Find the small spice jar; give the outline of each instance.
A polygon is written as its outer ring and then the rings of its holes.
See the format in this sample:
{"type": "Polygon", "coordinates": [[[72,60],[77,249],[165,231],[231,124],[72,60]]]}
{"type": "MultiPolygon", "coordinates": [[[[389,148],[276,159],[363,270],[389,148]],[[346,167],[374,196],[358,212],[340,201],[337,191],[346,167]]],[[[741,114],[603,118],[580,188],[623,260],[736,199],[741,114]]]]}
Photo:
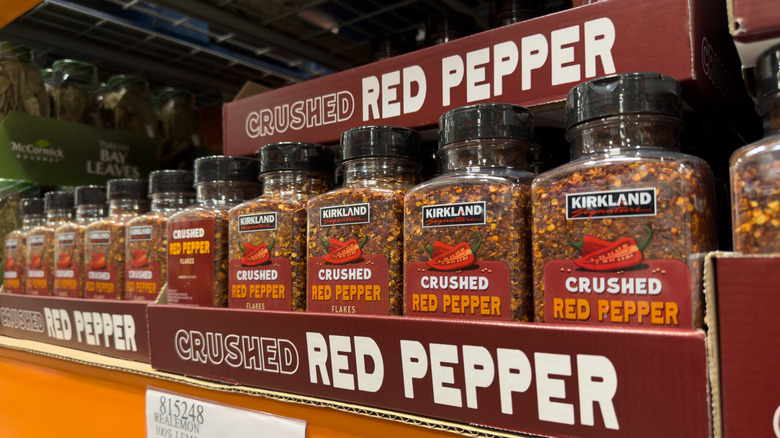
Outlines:
{"type": "Polygon", "coordinates": [[[703,309],[700,291],[692,290],[692,272],[687,263],[689,255],[715,250],[713,178],[709,167],[702,159],[679,153],[679,134],[683,127],[680,85],[675,79],[655,73],[628,73],[599,78],[579,85],[569,92],[566,109],[567,137],[571,142],[572,162],[537,176],[532,185],[534,293],[536,321],[632,326],[693,328],[702,326],[703,309]]]}
{"type": "Polygon", "coordinates": [[[44,197],[46,219],[44,223],[28,231],[25,257],[27,266],[25,294],[30,295],[52,295],[54,283],[54,231],[58,227],[73,218],[74,196],[72,192],[47,192],[44,197]]]}
{"type": "Polygon", "coordinates": [[[780,253],[780,44],[762,53],[754,70],[756,88],[757,110],[762,117],[765,138],[739,149],[732,155],[730,162],[730,175],[733,227],[733,243],[735,251],[746,254],[763,254],[780,253]]]}
{"type": "Polygon", "coordinates": [[[148,205],[146,197],[146,189],[147,181],[143,179],[131,179],[112,179],[107,182],[108,216],[103,219],[93,222],[86,227],[85,232],[84,267],[85,271],[84,298],[113,299],[123,299],[125,282],[125,224],[135,217],[146,212],[148,205]]]}
{"type": "Polygon", "coordinates": [[[526,168],[533,135],[533,114],[527,108],[506,104],[479,104],[450,110],[439,119],[439,151],[445,173],[414,188],[407,193],[404,203],[405,315],[528,321],[533,320],[533,306],[531,285],[529,204],[532,175],[526,168]]]}
{"type": "Polygon", "coordinates": [[[419,134],[411,129],[389,126],[367,126],[348,130],[341,135],[343,186],[308,200],[308,284],[307,310],[321,312],[353,314],[385,314],[400,315],[403,311],[403,235],[403,196],[416,183],[419,170],[419,134]]]}
{"type": "Polygon", "coordinates": [[[192,205],[195,200],[195,190],[193,186],[193,172],[185,170],[160,170],[149,173],[149,195],[151,199],[151,212],[129,220],[126,225],[125,262],[125,300],[155,300],[167,277],[167,261],[168,257],[167,230],[168,217],[192,205]]]}
{"type": "Polygon", "coordinates": [[[21,202],[21,208],[22,226],[6,234],[4,242],[4,251],[5,259],[3,267],[4,272],[3,287],[5,293],[20,294],[25,294],[26,278],[26,249],[27,235],[30,230],[45,223],[44,206],[44,202],[43,198],[24,198],[21,202]]]}
{"type": "Polygon", "coordinates": [[[177,213],[169,218],[167,226],[168,252],[167,303],[222,307],[228,305],[228,213],[230,208],[260,195],[261,186],[257,179],[258,171],[258,161],[252,158],[224,156],[210,156],[197,159],[194,164],[194,178],[197,197],[196,204],[177,213]]]}
{"type": "Polygon", "coordinates": [[[76,207],[75,219],[65,223],[56,228],[54,232],[54,250],[55,258],[53,295],[64,297],[83,297],[84,293],[85,263],[84,242],[85,228],[92,222],[103,219],[106,212],[106,190],[105,186],[88,185],[76,187],[74,196],[76,207]]]}
{"type": "Polygon", "coordinates": [[[306,252],[307,202],[310,197],[323,193],[329,189],[333,168],[332,153],[320,144],[291,142],[265,145],[258,152],[260,163],[260,180],[264,186],[262,196],[232,208],[229,213],[230,242],[229,247],[229,307],[262,310],[306,310],[306,252]]]}

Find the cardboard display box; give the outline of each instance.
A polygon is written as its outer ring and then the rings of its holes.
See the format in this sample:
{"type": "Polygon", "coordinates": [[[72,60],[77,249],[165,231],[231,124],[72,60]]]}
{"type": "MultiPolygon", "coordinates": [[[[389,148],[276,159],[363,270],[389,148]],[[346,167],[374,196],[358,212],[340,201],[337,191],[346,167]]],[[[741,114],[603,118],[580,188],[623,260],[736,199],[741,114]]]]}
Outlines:
{"type": "Polygon", "coordinates": [[[150,302],[105,300],[16,295],[0,293],[0,335],[43,342],[106,355],[148,363],[150,359],[148,324],[146,308],[150,302]]]}
{"type": "Polygon", "coordinates": [[[251,155],[263,145],[281,141],[303,141],[334,144],[344,130],[365,125],[394,125],[420,129],[435,127],[441,114],[456,107],[483,102],[507,102],[531,107],[537,111],[537,125],[563,127],[563,118],[560,110],[569,90],[580,82],[607,74],[637,71],[655,71],[675,77],[682,82],[685,102],[696,111],[734,133],[742,132],[744,126],[755,127],[751,104],[741,78],[738,58],[728,31],[725,4],[703,0],[658,0],[651,2],[628,0],[612,0],[571,9],[481,33],[309,81],[270,91],[226,104],[223,109],[225,153],[229,155],[251,155]]]}

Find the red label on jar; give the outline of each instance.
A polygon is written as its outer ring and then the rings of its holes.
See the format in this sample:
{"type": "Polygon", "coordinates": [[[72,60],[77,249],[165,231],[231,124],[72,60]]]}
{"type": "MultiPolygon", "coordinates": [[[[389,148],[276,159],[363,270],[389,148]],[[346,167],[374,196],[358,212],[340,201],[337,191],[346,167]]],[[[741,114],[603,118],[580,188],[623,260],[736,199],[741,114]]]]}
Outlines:
{"type": "Polygon", "coordinates": [[[457,318],[511,320],[511,305],[510,272],[506,264],[498,261],[478,261],[468,267],[450,271],[434,269],[430,266],[430,262],[412,262],[406,267],[405,276],[406,284],[404,298],[406,315],[457,318]]]}
{"type": "Polygon", "coordinates": [[[138,257],[127,262],[126,267],[125,290],[127,300],[155,300],[163,282],[161,280],[161,268],[159,262],[148,262],[144,261],[143,264],[139,264],[139,260],[143,257],[139,253],[138,257]]]}
{"type": "Polygon", "coordinates": [[[213,246],[214,242],[214,219],[201,219],[199,220],[168,222],[168,241],[169,245],[168,262],[168,302],[172,304],[184,304],[206,306],[213,306],[214,286],[215,254],[213,246]]]}
{"type": "Polygon", "coordinates": [[[292,277],[290,260],[283,258],[271,258],[259,266],[247,266],[240,260],[231,260],[229,266],[230,277],[229,282],[229,307],[258,310],[283,310],[290,311],[292,307],[292,277]]]}
{"type": "Polygon", "coordinates": [[[613,270],[594,270],[570,260],[557,260],[547,263],[544,268],[545,300],[545,322],[563,323],[626,325],[630,326],[693,328],[691,285],[691,274],[687,265],[677,260],[644,260],[633,267],[613,270]]]}
{"type": "Polygon", "coordinates": [[[81,267],[71,263],[70,263],[64,268],[59,267],[55,268],[54,275],[54,287],[53,292],[55,296],[70,297],[81,297],[81,286],[80,282],[81,276],[81,267]]]}
{"type": "Polygon", "coordinates": [[[389,281],[387,258],[380,254],[364,255],[350,263],[340,264],[329,255],[310,258],[308,262],[308,278],[307,285],[308,291],[307,310],[316,312],[362,314],[387,314],[390,307],[388,287],[389,281]]]}
{"type": "Polygon", "coordinates": [[[27,239],[27,276],[25,291],[26,295],[50,295],[50,267],[46,262],[45,252],[47,247],[46,236],[43,234],[30,234],[27,239]]]}
{"type": "Polygon", "coordinates": [[[23,294],[23,289],[22,285],[24,268],[24,256],[19,249],[20,244],[19,239],[14,238],[5,240],[5,254],[3,286],[6,293],[17,294],[23,294]]]}
{"type": "Polygon", "coordinates": [[[107,263],[106,254],[99,252],[93,252],[87,259],[85,273],[84,298],[107,299],[119,299],[118,293],[119,293],[118,269],[121,268],[115,263],[107,263]]]}

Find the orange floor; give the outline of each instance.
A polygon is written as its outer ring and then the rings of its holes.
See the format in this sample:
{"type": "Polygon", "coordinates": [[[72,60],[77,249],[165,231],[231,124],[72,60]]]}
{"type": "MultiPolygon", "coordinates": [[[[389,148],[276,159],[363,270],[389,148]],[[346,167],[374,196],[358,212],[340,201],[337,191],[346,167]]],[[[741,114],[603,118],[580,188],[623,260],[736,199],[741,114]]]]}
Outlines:
{"type": "Polygon", "coordinates": [[[453,437],[458,435],[335,410],[290,403],[259,397],[215,391],[120,371],[115,371],[0,347],[0,438],[58,437],[145,437],[145,390],[148,385],[204,399],[308,421],[308,437],[385,437],[422,438],[453,437]]]}

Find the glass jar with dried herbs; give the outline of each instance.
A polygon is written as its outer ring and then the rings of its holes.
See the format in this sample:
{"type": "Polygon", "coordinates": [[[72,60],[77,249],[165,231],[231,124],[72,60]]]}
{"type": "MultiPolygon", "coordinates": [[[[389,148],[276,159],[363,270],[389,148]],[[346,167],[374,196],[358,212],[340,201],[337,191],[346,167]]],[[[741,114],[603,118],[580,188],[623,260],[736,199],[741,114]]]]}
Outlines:
{"type": "Polygon", "coordinates": [[[228,213],[230,208],[260,195],[261,186],[257,179],[259,162],[251,157],[211,156],[196,159],[194,165],[194,175],[196,194],[196,203],[170,217],[167,226],[168,254],[167,302],[171,304],[183,304],[203,306],[224,307],[228,305],[228,213]]]}
{"type": "Polygon", "coordinates": [[[21,208],[22,226],[6,234],[4,242],[4,250],[5,258],[3,266],[4,273],[3,288],[5,293],[18,294],[24,294],[26,283],[26,249],[27,235],[30,230],[45,223],[44,204],[44,199],[37,198],[24,198],[21,202],[21,208]]]}
{"type": "Polygon", "coordinates": [[[85,273],[84,298],[115,299],[124,299],[125,273],[125,224],[135,217],[146,212],[148,208],[146,179],[112,179],[107,182],[108,216],[86,226],[85,233],[84,266],[85,273]]]}
{"type": "Polygon", "coordinates": [[[76,214],[74,220],[65,223],[56,228],[54,234],[54,250],[55,258],[53,295],[72,298],[83,297],[84,293],[85,262],[84,243],[84,237],[86,226],[93,222],[104,218],[106,211],[106,186],[89,185],[76,187],[75,194],[76,214]]]}
{"type": "Polygon", "coordinates": [[[27,235],[27,241],[25,257],[27,266],[27,280],[24,294],[31,295],[41,295],[48,296],[53,294],[54,254],[54,232],[56,228],[73,218],[74,197],[72,192],[47,192],[44,197],[46,222],[30,230],[27,235]]]}
{"type": "Polygon", "coordinates": [[[734,250],[740,253],[751,254],[765,254],[780,253],[780,45],[775,45],[760,56],[754,70],[757,103],[756,107],[763,120],[765,138],[739,149],[731,157],[730,170],[734,250]]]}
{"type": "Polygon", "coordinates": [[[148,82],[144,79],[136,76],[119,74],[111,76],[99,92],[99,106],[103,127],[129,132],[148,137],[157,137],[157,118],[148,91],[148,82]]]}
{"type": "Polygon", "coordinates": [[[233,208],[229,212],[230,241],[229,250],[229,307],[261,310],[306,310],[306,252],[307,202],[310,197],[323,193],[329,189],[333,171],[333,159],[330,150],[318,144],[293,142],[264,145],[258,152],[260,163],[260,180],[263,185],[263,195],[233,208]]]}
{"type": "Polygon", "coordinates": [[[673,78],[655,73],[628,73],[599,78],[579,85],[569,92],[566,109],[567,137],[571,141],[572,162],[537,176],[532,185],[534,297],[536,321],[627,326],[692,328],[702,326],[703,310],[700,290],[692,290],[693,271],[688,264],[689,257],[715,249],[716,243],[714,220],[713,181],[711,170],[701,158],[679,153],[679,135],[683,126],[680,84],[673,78]]]}
{"type": "Polygon", "coordinates": [[[151,211],[128,221],[126,225],[125,262],[125,300],[155,300],[167,277],[168,246],[167,241],[167,223],[169,217],[192,205],[195,200],[193,173],[187,170],[161,170],[151,172],[149,176],[149,195],[151,199],[151,211]]]}
{"type": "Polygon", "coordinates": [[[389,126],[366,126],[346,131],[341,135],[343,186],[308,200],[308,222],[307,311],[349,314],[384,314],[401,315],[403,311],[403,198],[409,188],[416,184],[419,170],[419,134],[411,129],[389,126]]]}
{"type": "Polygon", "coordinates": [[[439,149],[445,173],[410,190],[405,197],[404,240],[405,290],[405,315],[528,321],[533,319],[530,259],[530,244],[531,240],[529,214],[530,184],[534,175],[527,170],[527,160],[533,135],[533,115],[530,110],[516,105],[495,103],[473,105],[452,110],[444,114],[439,121],[439,149]]]}
{"type": "Polygon", "coordinates": [[[95,93],[98,88],[97,68],[92,64],[81,61],[69,59],[56,60],[52,65],[52,94],[53,104],[52,115],[58,119],[101,127],[101,123],[95,93]]]}

